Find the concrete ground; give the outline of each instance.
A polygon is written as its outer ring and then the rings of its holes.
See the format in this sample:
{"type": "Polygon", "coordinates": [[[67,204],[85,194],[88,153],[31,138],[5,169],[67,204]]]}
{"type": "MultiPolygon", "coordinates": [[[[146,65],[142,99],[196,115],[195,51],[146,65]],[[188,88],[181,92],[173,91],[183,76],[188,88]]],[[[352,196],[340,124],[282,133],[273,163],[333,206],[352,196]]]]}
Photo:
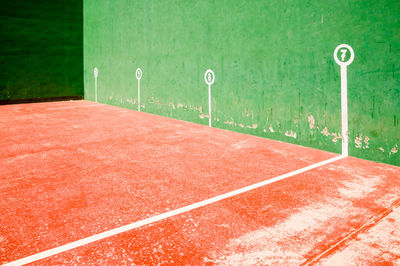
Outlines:
{"type": "Polygon", "coordinates": [[[230,265],[289,265],[310,264],[333,265],[400,265],[400,168],[349,157],[343,158],[331,153],[157,116],[85,101],[0,106],[0,212],[0,263],[50,265],[70,264],[123,265],[131,264],[230,265]]]}

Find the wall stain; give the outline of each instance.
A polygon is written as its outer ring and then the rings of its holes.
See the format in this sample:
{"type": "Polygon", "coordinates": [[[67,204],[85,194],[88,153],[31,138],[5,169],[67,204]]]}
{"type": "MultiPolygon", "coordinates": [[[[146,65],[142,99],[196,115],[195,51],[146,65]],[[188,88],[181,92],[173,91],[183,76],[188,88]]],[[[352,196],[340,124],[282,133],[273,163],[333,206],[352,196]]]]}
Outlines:
{"type": "Polygon", "coordinates": [[[288,131],[285,132],[285,136],[292,137],[293,138],[297,138],[297,136],[296,132],[293,132],[293,130],[290,130],[290,132],[288,131]]]}
{"type": "Polygon", "coordinates": [[[395,146],[390,150],[389,155],[390,155],[394,154],[398,152],[398,146],[396,143],[395,146]]]}

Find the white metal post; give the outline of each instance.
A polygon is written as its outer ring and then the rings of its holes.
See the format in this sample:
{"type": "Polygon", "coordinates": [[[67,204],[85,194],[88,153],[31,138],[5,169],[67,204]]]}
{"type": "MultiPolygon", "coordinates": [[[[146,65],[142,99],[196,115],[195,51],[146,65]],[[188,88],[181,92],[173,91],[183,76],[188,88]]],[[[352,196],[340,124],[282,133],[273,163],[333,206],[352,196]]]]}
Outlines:
{"type": "Polygon", "coordinates": [[[212,124],[211,120],[212,122],[211,115],[212,117],[211,104],[211,86],[214,82],[215,80],[215,76],[214,72],[210,69],[208,69],[205,73],[204,79],[205,79],[206,84],[208,84],[209,92],[209,126],[210,128],[212,124]]]}
{"type": "Polygon", "coordinates": [[[138,81],[138,110],[140,113],[140,81],[142,77],[142,73],[143,75],[141,68],[137,68],[136,73],[136,77],[138,81]]]}
{"type": "Polygon", "coordinates": [[[96,66],[94,69],[95,85],[95,102],[98,102],[97,93],[97,83],[98,73],[98,69],[96,66]]]}
{"type": "Polygon", "coordinates": [[[211,115],[212,111],[211,110],[211,86],[210,84],[208,85],[209,89],[209,127],[211,127],[212,120],[211,115]]]}
{"type": "Polygon", "coordinates": [[[348,121],[348,113],[347,80],[347,66],[353,62],[354,58],[354,51],[349,45],[345,44],[340,44],[342,45],[337,46],[334,52],[334,58],[337,64],[340,65],[341,85],[341,107],[342,129],[342,155],[347,157],[348,155],[349,138],[348,121]],[[351,53],[349,59],[345,61],[347,52],[351,53]],[[338,57],[338,52],[341,52],[340,61],[338,57]]]}
{"type": "Polygon", "coordinates": [[[347,66],[341,66],[341,102],[342,124],[342,155],[347,156],[348,156],[348,146],[349,142],[348,129],[348,118],[347,87],[347,66]]]}
{"type": "Polygon", "coordinates": [[[140,78],[138,81],[138,110],[140,113],[140,78]]]}

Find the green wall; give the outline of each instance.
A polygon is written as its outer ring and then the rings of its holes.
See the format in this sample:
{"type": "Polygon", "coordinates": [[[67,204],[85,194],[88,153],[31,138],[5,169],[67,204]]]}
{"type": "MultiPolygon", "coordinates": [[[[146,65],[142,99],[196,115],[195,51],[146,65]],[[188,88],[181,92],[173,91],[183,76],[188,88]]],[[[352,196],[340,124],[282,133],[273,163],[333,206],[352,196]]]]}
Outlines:
{"type": "Polygon", "coordinates": [[[15,0],[11,1],[1,1],[0,10],[0,101],[23,99],[49,98],[71,96],[83,96],[83,7],[82,0],[34,0],[28,1],[15,0]]]}
{"type": "Polygon", "coordinates": [[[137,109],[137,83],[135,72],[137,67],[142,67],[141,93],[142,111],[208,125],[208,88],[204,81],[204,71],[210,67],[217,74],[212,89],[213,126],[339,153],[341,149],[341,125],[340,102],[340,68],[334,61],[332,54],[337,45],[343,43],[351,44],[355,52],[355,61],[348,67],[350,155],[400,166],[400,0],[347,0],[311,1],[281,0],[277,1],[241,0],[232,1],[214,0],[191,1],[177,0],[143,0],[139,1],[121,0],[85,0],[84,5],[84,70],[85,98],[94,100],[94,86],[93,67],[99,67],[98,88],[99,102],[137,109]]]}

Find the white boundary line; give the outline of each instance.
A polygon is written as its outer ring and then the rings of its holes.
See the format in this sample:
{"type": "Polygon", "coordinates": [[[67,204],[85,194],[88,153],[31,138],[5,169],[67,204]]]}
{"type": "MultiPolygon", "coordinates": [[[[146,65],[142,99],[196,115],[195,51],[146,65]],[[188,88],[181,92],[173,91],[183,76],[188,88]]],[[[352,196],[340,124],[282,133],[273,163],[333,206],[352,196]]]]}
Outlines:
{"type": "Polygon", "coordinates": [[[58,254],[101,240],[136,228],[156,222],[202,207],[244,193],[285,179],[305,172],[333,162],[348,157],[343,155],[341,155],[321,162],[319,162],[308,166],[282,175],[266,180],[223,194],[186,206],[164,213],[142,220],[97,234],[54,248],[23,258],[11,262],[3,265],[11,266],[12,265],[22,265],[33,262],[58,254]]]}

